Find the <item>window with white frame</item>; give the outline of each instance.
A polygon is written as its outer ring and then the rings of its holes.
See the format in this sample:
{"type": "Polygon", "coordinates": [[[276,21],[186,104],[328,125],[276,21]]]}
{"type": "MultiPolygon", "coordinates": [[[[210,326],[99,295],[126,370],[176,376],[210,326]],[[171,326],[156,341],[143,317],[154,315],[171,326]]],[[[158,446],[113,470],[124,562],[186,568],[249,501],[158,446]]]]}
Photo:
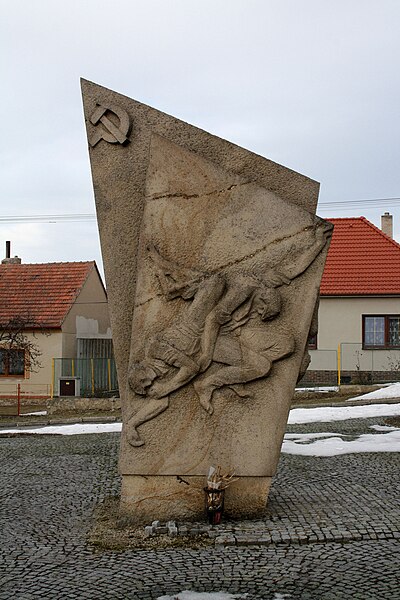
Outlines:
{"type": "Polygon", "coordinates": [[[383,349],[400,348],[400,315],[363,315],[363,347],[368,348],[383,349]]]}

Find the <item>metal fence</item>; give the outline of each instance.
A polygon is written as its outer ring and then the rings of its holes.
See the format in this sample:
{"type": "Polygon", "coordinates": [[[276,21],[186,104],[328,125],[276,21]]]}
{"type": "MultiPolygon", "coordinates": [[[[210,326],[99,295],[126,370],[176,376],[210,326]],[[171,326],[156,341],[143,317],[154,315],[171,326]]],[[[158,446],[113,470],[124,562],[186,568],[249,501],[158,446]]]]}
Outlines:
{"type": "Polygon", "coordinates": [[[311,387],[330,386],[338,384],[338,354],[337,350],[310,350],[311,362],[305,375],[299,383],[299,387],[311,387]]]}
{"type": "Polygon", "coordinates": [[[28,381],[25,382],[11,383],[0,383],[0,398],[5,400],[10,399],[14,400],[19,396],[20,398],[28,401],[31,400],[45,400],[51,397],[51,384],[32,384],[28,381]]]}
{"type": "Polygon", "coordinates": [[[59,387],[59,379],[67,377],[79,379],[80,385],[80,396],[87,397],[94,397],[114,394],[118,394],[118,383],[115,362],[115,358],[54,358],[53,362],[52,395],[57,395],[59,387]]]}
{"type": "Polygon", "coordinates": [[[340,344],[339,365],[340,383],[383,383],[392,381],[396,382],[400,381],[400,350],[394,349],[364,349],[361,343],[349,343],[345,342],[340,344]]]}
{"type": "Polygon", "coordinates": [[[354,343],[342,342],[336,350],[326,350],[322,349],[310,350],[311,362],[305,376],[298,385],[302,386],[312,386],[379,383],[396,382],[400,381],[400,350],[394,349],[364,349],[361,343],[354,343]]]}
{"type": "Polygon", "coordinates": [[[26,411],[31,407],[45,405],[47,400],[51,397],[51,384],[32,384],[28,382],[17,383],[0,383],[0,414],[5,415],[15,415],[19,416],[23,413],[28,414],[26,411]]]}

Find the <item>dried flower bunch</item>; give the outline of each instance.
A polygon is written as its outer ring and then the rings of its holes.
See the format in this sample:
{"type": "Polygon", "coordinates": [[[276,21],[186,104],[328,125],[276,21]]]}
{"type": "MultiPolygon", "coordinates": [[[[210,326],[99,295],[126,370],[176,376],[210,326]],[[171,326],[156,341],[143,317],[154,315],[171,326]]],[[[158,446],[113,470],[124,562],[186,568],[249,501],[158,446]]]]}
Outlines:
{"type": "Polygon", "coordinates": [[[233,482],[239,479],[234,477],[234,471],[229,471],[224,474],[221,470],[221,466],[217,466],[217,468],[210,466],[207,478],[207,487],[210,489],[222,490],[227,488],[233,482]]]}

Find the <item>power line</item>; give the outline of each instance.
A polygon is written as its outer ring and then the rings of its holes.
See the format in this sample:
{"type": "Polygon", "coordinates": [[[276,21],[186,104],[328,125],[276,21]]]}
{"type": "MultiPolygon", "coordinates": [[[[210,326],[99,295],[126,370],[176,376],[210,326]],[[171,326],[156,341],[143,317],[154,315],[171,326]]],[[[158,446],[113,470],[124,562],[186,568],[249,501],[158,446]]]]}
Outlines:
{"type": "Polygon", "coordinates": [[[351,203],[364,203],[378,202],[383,201],[381,202],[392,201],[399,201],[400,197],[388,197],[386,198],[362,199],[355,200],[324,202],[321,204],[328,204],[330,205],[335,204],[339,204],[344,203],[342,204],[351,203]]]}
{"type": "Polygon", "coordinates": [[[353,206],[358,206],[362,205],[366,208],[379,208],[383,204],[398,205],[400,202],[400,197],[391,197],[389,198],[381,198],[367,199],[353,200],[343,201],[321,202],[320,201],[319,206],[326,206],[332,208],[347,208],[353,206]]]}
{"type": "MultiPolygon", "coordinates": [[[[69,222],[90,222],[96,220],[96,213],[65,213],[63,214],[39,215],[10,215],[0,216],[0,223],[46,223],[69,222]]],[[[389,197],[385,198],[361,199],[340,201],[322,202],[318,202],[319,209],[324,211],[333,210],[353,210],[353,208],[359,208],[362,206],[367,209],[380,208],[384,205],[396,206],[400,205],[400,197],[389,197]]]]}
{"type": "Polygon", "coordinates": [[[92,221],[96,219],[96,215],[93,213],[80,213],[75,214],[67,214],[45,215],[9,215],[0,217],[0,223],[14,223],[37,222],[45,222],[52,223],[61,222],[84,221],[92,221]]]}

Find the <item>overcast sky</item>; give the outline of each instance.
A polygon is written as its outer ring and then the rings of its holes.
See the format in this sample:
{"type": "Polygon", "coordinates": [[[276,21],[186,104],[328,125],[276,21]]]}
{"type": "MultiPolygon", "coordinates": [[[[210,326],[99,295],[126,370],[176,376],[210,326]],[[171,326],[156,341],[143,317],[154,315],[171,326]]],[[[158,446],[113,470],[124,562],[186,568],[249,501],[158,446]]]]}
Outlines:
{"type": "Polygon", "coordinates": [[[80,76],[143,102],[236,143],[321,182],[319,214],[323,216],[364,216],[379,226],[381,213],[388,211],[394,215],[395,237],[400,242],[400,0],[111,0],[0,0],[1,112],[1,174],[0,255],[4,255],[5,240],[12,240],[12,254],[18,254],[26,262],[96,260],[101,268],[101,256],[96,222],[6,223],[4,219],[16,216],[95,213],[80,91],[80,76]],[[327,202],[398,198],[392,201],[328,207],[327,202]]]}

